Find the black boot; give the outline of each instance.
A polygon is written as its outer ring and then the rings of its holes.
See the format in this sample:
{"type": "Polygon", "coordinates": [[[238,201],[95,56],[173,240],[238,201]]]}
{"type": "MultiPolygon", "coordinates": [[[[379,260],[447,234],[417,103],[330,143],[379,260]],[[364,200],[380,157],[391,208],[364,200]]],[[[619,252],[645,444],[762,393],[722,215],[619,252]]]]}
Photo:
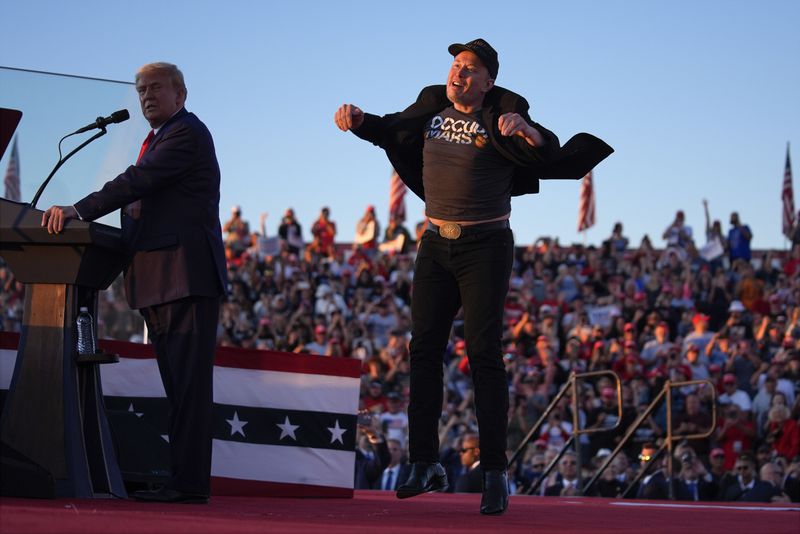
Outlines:
{"type": "Polygon", "coordinates": [[[480,513],[488,515],[499,515],[504,513],[508,506],[508,480],[506,470],[485,470],[483,473],[483,491],[480,508],[480,513]]]}
{"type": "Polygon", "coordinates": [[[397,498],[404,499],[428,492],[437,492],[446,490],[448,487],[448,482],[445,470],[440,463],[428,463],[416,462],[412,464],[411,472],[406,482],[397,489],[396,494],[397,498]]]}

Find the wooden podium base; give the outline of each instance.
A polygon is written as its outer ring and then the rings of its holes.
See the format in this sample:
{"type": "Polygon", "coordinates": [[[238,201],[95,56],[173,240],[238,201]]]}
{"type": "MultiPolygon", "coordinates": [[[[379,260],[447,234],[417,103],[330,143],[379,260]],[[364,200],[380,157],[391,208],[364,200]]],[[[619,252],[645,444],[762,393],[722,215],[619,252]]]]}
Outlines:
{"type": "Polygon", "coordinates": [[[16,365],[0,423],[0,457],[2,468],[0,491],[4,496],[97,498],[110,496],[127,497],[115,454],[104,407],[98,364],[118,361],[118,356],[101,353],[77,359],[75,323],[80,306],[86,306],[95,317],[97,292],[74,284],[26,284],[25,309],[16,365]]]}

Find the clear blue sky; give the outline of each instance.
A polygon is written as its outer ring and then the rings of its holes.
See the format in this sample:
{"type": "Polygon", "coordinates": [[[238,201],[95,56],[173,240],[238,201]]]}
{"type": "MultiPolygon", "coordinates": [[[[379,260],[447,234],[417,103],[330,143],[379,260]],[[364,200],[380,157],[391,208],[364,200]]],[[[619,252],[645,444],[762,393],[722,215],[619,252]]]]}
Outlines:
{"type": "MultiPolygon", "coordinates": [[[[617,152],[596,168],[597,225],[586,234],[586,243],[600,243],[618,219],[635,245],[647,233],[657,246],[676,209],[684,209],[699,241],[704,243],[702,199],[708,198],[713,218],[720,218],[727,232],[730,211],[737,211],[754,232],[754,247],[785,248],[780,229],[780,195],[787,141],[800,146],[800,2],[793,0],[560,1],[482,2],[359,2],[175,1],[144,4],[88,0],[77,2],[29,0],[0,3],[0,65],[130,81],[139,65],[156,60],[172,61],[182,68],[190,91],[186,107],[206,122],[214,135],[223,175],[221,215],[227,218],[231,205],[239,203],[253,226],[261,212],[269,212],[268,231],[274,234],[282,211],[291,205],[298,214],[306,235],[321,206],[330,206],[342,240],[352,240],[355,223],[367,204],[376,204],[382,224],[387,218],[389,165],[381,150],[333,127],[333,112],[345,101],[377,114],[396,111],[411,103],[423,85],[443,83],[451,60],[446,46],[483,36],[500,52],[499,83],[528,97],[533,117],[565,140],[583,130],[605,139],[617,152]]],[[[558,236],[562,243],[585,242],[576,229],[579,183],[571,181],[543,182],[541,194],[514,199],[512,221],[518,244],[528,244],[541,235],[558,236]]],[[[48,143],[46,155],[23,150],[23,198],[29,201],[40,179],[34,160],[52,165],[56,143],[69,127],[37,132],[48,143]]],[[[130,122],[115,126],[134,146],[147,128],[133,99],[130,122]]],[[[70,123],[73,129],[118,108],[101,101],[70,123]]],[[[423,205],[407,195],[410,225],[422,218],[423,205]]],[[[73,93],[48,95],[51,102],[69,109],[73,93]]],[[[55,178],[67,182],[80,166],[76,164],[55,178]]],[[[0,85],[0,106],[14,88],[0,85]]],[[[109,179],[124,167],[103,170],[109,179]]],[[[73,196],[54,200],[65,203],[78,200],[73,196]]]]}

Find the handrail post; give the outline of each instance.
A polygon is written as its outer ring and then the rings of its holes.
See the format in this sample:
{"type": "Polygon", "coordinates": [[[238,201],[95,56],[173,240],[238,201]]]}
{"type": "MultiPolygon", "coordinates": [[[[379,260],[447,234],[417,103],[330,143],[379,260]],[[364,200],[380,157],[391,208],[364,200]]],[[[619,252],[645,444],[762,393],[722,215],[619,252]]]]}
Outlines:
{"type": "Polygon", "coordinates": [[[664,385],[666,392],[666,404],[667,408],[666,412],[667,424],[667,450],[668,454],[667,463],[667,471],[668,497],[670,501],[675,499],[673,483],[673,452],[672,417],[672,389],[670,380],[668,379],[664,385]]]}
{"type": "Polygon", "coordinates": [[[669,455],[667,467],[668,473],[668,494],[670,501],[675,499],[673,483],[674,471],[674,441],[678,439],[690,440],[691,439],[704,439],[710,436],[714,431],[716,427],[716,391],[713,385],[708,379],[703,380],[695,380],[676,382],[666,381],[664,388],[667,394],[667,444],[669,455]],[[709,430],[703,433],[676,436],[673,434],[672,421],[672,389],[691,385],[698,385],[707,386],[710,388],[712,400],[711,405],[711,424],[709,430]]]}
{"type": "Polygon", "coordinates": [[[582,480],[582,467],[581,446],[580,441],[581,435],[579,411],[578,407],[579,403],[578,383],[577,376],[574,372],[571,380],[572,394],[572,415],[573,423],[574,449],[576,458],[577,474],[577,481],[578,495],[583,495],[582,480]]]}

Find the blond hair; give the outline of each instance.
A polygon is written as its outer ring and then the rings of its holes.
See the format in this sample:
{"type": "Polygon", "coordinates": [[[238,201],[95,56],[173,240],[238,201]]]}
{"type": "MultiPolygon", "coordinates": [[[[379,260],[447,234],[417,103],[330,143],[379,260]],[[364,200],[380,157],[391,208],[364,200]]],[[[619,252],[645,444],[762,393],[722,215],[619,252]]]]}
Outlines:
{"type": "Polygon", "coordinates": [[[182,92],[186,95],[187,89],[184,80],[184,76],[177,66],[173,64],[165,62],[152,62],[144,65],[137,70],[135,77],[136,83],[142,75],[148,73],[163,73],[168,76],[174,88],[182,92]]]}

